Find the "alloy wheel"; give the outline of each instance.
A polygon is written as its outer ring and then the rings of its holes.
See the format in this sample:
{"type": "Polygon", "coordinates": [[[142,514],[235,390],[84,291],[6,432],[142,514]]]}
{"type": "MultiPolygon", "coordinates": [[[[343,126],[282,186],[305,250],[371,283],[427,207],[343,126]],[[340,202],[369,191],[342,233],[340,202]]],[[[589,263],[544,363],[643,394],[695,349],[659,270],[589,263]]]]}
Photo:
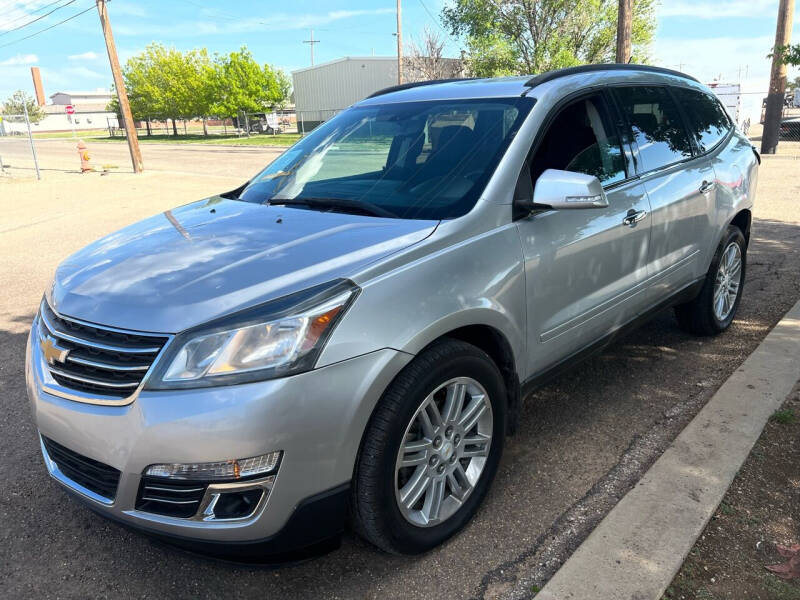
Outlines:
{"type": "Polygon", "coordinates": [[[459,376],[440,385],[422,401],[407,427],[396,459],[395,476],[395,496],[399,510],[405,519],[416,526],[430,527],[441,523],[455,514],[470,495],[483,472],[490,450],[493,428],[493,415],[489,397],[485,389],[475,379],[459,376]]]}
{"type": "Polygon", "coordinates": [[[733,310],[738,294],[741,282],[742,266],[742,258],[740,246],[735,242],[731,242],[725,249],[722,255],[716,276],[713,293],[713,308],[715,317],[721,322],[726,320],[733,310]]]}

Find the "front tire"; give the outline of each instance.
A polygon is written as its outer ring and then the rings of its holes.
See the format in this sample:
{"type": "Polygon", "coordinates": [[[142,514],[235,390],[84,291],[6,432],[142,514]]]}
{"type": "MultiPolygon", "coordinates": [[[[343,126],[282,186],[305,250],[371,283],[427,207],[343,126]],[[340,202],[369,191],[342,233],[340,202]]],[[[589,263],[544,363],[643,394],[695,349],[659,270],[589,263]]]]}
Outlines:
{"type": "Polygon", "coordinates": [[[681,328],[696,335],[708,336],[718,334],[726,330],[732,323],[740,302],[745,280],[747,243],[739,227],[730,225],[717,248],[702,288],[697,297],[691,302],[674,307],[678,323],[681,328]]]}
{"type": "Polygon", "coordinates": [[[506,389],[499,369],[487,354],[473,345],[454,339],[446,339],[432,345],[418,356],[396,377],[379,402],[365,432],[354,478],[352,505],[354,527],[364,538],[385,551],[400,554],[414,554],[424,552],[440,544],[460,530],[473,516],[486,494],[497,469],[504,441],[506,414],[506,389]]]}

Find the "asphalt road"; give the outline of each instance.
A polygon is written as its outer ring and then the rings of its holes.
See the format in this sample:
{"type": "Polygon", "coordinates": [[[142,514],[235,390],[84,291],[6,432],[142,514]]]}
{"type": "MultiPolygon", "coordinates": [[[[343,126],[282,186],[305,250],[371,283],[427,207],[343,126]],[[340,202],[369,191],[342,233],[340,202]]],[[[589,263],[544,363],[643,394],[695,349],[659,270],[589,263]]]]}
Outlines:
{"type": "Polygon", "coordinates": [[[762,169],[746,284],[738,318],[728,333],[713,339],[696,339],[679,331],[669,311],[526,399],[518,434],[508,440],[499,473],[483,508],[465,531],[440,548],[417,558],[386,556],[348,533],[340,550],[303,564],[273,570],[224,564],[185,554],[108,522],[71,500],[45,473],[25,396],[23,357],[28,326],[55,265],[72,250],[128,222],[228,186],[237,178],[178,179],[168,174],[111,177],[64,175],[44,182],[0,183],[0,261],[0,482],[0,591],[7,598],[151,597],[156,598],[484,598],[532,596],[531,586],[549,576],[629,487],[800,296],[800,205],[800,183],[785,176],[797,170],[797,160],[768,156],[762,169]]]}

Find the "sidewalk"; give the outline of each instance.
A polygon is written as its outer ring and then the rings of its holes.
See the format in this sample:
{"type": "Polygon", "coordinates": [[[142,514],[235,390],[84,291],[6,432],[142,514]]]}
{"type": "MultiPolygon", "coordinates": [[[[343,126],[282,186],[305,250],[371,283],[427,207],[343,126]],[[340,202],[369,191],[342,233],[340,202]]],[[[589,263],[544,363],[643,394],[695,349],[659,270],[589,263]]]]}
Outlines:
{"type": "Polygon", "coordinates": [[[606,600],[658,600],[675,575],[727,490],[770,416],[782,403],[800,377],[800,305],[799,301],[775,327],[758,347],[726,382],[631,491],[616,506],[537,595],[537,600],[586,600],[596,598],[606,600]]]}

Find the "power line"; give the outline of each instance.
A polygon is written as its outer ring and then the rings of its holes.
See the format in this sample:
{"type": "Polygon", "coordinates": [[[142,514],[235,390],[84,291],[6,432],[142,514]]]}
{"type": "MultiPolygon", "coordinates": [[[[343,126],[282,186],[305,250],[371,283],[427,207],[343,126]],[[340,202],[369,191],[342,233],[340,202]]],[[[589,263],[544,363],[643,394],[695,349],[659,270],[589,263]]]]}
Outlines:
{"type": "Polygon", "coordinates": [[[458,40],[446,29],[442,25],[439,19],[436,18],[427,6],[423,0],[419,0],[420,3],[425,11],[437,27],[453,42],[457,44],[458,40]]]}
{"type": "Polygon", "coordinates": [[[28,26],[36,22],[45,18],[60,9],[70,5],[78,0],[70,0],[62,5],[58,6],[52,10],[47,13],[36,18],[30,21],[16,27],[5,31],[0,34],[0,36],[7,35],[7,34],[18,30],[28,26]]]}
{"type": "MultiPolygon", "coordinates": [[[[25,12],[21,15],[15,18],[5,22],[5,27],[11,24],[26,18],[32,15],[48,8],[53,5],[58,4],[64,0],[55,0],[55,1],[40,7],[29,12],[25,12]]],[[[23,11],[28,9],[22,8],[23,11]]]]}
{"type": "Polygon", "coordinates": [[[35,32],[24,37],[20,38],[8,43],[0,45],[0,48],[4,48],[25,40],[29,39],[52,29],[56,27],[80,16],[94,9],[94,6],[90,6],[90,7],[71,16],[44,29],[35,32]]]}
{"type": "Polygon", "coordinates": [[[434,16],[423,0],[419,0],[420,3],[423,8],[430,18],[437,26],[440,29],[444,32],[445,31],[439,22],[434,16]]]}

